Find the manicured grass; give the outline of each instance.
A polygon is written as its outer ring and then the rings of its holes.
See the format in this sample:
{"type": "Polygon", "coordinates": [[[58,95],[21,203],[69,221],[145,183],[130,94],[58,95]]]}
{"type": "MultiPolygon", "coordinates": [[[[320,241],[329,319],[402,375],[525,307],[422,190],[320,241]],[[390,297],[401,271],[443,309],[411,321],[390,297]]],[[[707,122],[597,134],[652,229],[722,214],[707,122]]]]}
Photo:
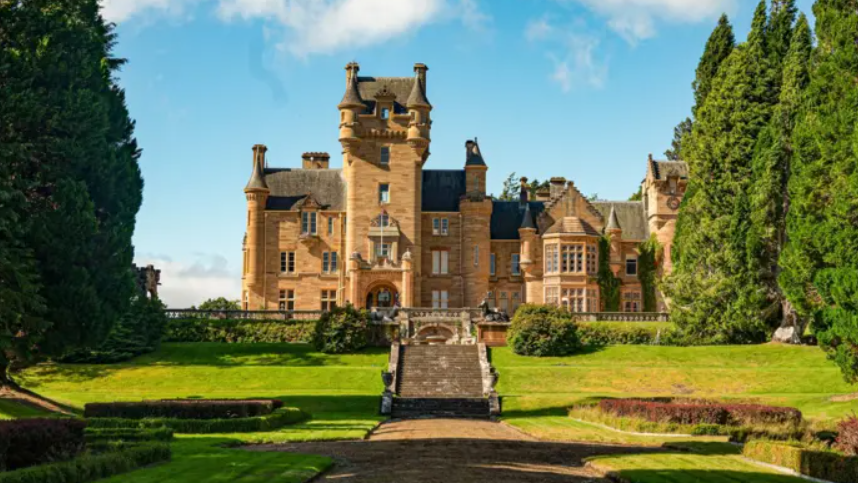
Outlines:
{"type": "Polygon", "coordinates": [[[379,372],[387,367],[388,349],[374,349],[355,355],[327,355],[315,352],[309,346],[292,344],[235,344],[195,343],[191,344],[165,344],[159,351],[124,363],[109,365],[46,364],[31,368],[18,378],[26,387],[65,404],[79,408],[88,402],[194,397],[207,398],[279,398],[288,407],[297,407],[311,414],[311,420],[271,432],[181,436],[173,443],[174,455],[171,463],[134,472],[105,482],[152,483],[209,482],[279,483],[304,481],[329,465],[331,460],[321,457],[247,451],[223,446],[244,443],[274,443],[300,441],[361,439],[383,419],[378,414],[379,397],[383,388],[379,372]]]}
{"type": "Polygon", "coordinates": [[[4,399],[0,399],[0,420],[27,418],[54,417],[54,414],[28,405],[19,403],[15,401],[4,399]]]}

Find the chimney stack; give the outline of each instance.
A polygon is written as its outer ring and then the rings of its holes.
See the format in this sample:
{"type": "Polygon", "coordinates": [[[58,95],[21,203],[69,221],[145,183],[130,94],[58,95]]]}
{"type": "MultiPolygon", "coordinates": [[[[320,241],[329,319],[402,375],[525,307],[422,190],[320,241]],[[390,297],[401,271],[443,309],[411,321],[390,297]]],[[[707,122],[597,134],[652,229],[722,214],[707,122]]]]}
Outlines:
{"type": "Polygon", "coordinates": [[[348,63],[345,68],[347,74],[346,77],[346,86],[348,87],[351,82],[353,77],[357,77],[359,72],[360,68],[358,63],[353,61],[348,63]]]}
{"type": "Polygon", "coordinates": [[[262,144],[257,144],[252,147],[253,155],[253,167],[258,165],[261,170],[267,167],[265,156],[268,148],[262,144]]]}
{"type": "Polygon", "coordinates": [[[329,169],[329,161],[330,157],[328,153],[324,152],[306,152],[302,154],[302,169],[329,169]]]}
{"type": "Polygon", "coordinates": [[[424,95],[427,91],[426,78],[426,72],[428,71],[428,67],[422,63],[415,63],[414,67],[414,71],[418,80],[422,84],[424,95]]]}
{"type": "Polygon", "coordinates": [[[528,205],[528,197],[529,193],[528,178],[524,177],[520,177],[520,207],[523,208],[528,205]]]}
{"type": "Polygon", "coordinates": [[[565,188],[566,179],[562,177],[554,177],[550,179],[550,197],[552,200],[558,198],[564,194],[565,188]]]}

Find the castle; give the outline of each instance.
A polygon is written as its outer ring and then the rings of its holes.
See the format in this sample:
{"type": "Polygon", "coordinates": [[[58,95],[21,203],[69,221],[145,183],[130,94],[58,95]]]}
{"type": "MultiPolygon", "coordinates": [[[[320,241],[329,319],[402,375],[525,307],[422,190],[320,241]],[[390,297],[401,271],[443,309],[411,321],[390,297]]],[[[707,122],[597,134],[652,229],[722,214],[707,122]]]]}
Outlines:
{"type": "MultiPolygon", "coordinates": [[[[523,178],[519,201],[499,201],[486,195],[487,166],[476,139],[466,142],[463,170],[425,170],[430,152],[433,107],[427,97],[427,66],[415,63],[413,77],[360,77],[358,63],[347,64],[345,91],[339,108],[339,138],[343,152],[342,169],[331,169],[328,153],[305,152],[301,169],[268,167],[265,145],[253,146],[252,174],[246,187],[247,221],[243,250],[242,303],[244,310],[325,310],[348,302],[358,307],[420,307],[447,308],[478,307],[486,298],[493,306],[511,313],[522,303],[562,304],[574,312],[601,312],[598,277],[600,237],[610,235],[610,268],[621,281],[621,311],[641,312],[643,300],[638,274],[638,245],[654,235],[665,251],[661,271],[671,270],[670,252],[679,204],[686,187],[688,172],[686,163],[648,159],[641,201],[589,201],[572,182],[557,176],[531,200],[523,178]]],[[[658,296],[658,310],[664,310],[664,300],[658,296]]]]}

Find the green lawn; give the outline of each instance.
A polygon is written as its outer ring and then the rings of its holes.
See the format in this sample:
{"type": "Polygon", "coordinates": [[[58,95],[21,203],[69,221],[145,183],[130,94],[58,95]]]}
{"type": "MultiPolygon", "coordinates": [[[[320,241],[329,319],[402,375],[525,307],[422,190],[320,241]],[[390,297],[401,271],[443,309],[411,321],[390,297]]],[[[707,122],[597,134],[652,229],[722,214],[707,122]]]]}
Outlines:
{"type": "Polygon", "coordinates": [[[16,419],[23,418],[51,417],[52,414],[31,406],[13,401],[12,400],[0,399],[0,420],[16,419]]]}
{"type": "Polygon", "coordinates": [[[327,458],[276,453],[259,453],[227,448],[224,444],[326,440],[358,439],[363,437],[383,419],[377,413],[382,386],[380,372],[387,367],[388,353],[387,349],[375,349],[354,355],[332,356],[315,352],[305,345],[281,344],[166,344],[157,352],[121,364],[93,365],[45,364],[30,369],[17,379],[26,387],[70,406],[81,408],[88,402],[186,397],[223,398],[272,397],[282,399],[286,406],[298,407],[313,415],[309,421],[268,433],[249,433],[180,437],[173,443],[174,457],[171,463],[141,470],[105,481],[126,483],[173,482],[204,482],[281,483],[304,481],[331,463],[327,458]]]}

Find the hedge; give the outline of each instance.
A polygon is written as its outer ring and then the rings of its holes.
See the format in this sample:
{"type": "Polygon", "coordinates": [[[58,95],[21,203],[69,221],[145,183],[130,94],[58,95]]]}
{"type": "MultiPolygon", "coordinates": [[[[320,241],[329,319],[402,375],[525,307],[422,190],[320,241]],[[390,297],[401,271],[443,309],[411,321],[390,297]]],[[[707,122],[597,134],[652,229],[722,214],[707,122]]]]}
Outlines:
{"type": "Polygon", "coordinates": [[[802,419],[802,413],[794,408],[766,406],[762,405],[723,404],[706,401],[666,402],[630,399],[606,399],[599,402],[600,410],[624,417],[638,417],[654,422],[665,422],[683,424],[707,424],[730,425],[755,424],[787,424],[798,425],[802,419]]]}
{"type": "Polygon", "coordinates": [[[13,470],[41,464],[52,461],[71,459],[84,450],[84,429],[86,425],[84,421],[73,419],[22,419],[0,422],[0,469],[7,470],[13,470]]]}
{"type": "Polygon", "coordinates": [[[512,347],[514,353],[525,356],[554,357],[571,355],[581,349],[581,342],[577,334],[577,327],[570,313],[564,309],[558,307],[546,305],[524,304],[519,307],[513,317],[507,333],[508,344],[512,347]]]}
{"type": "Polygon", "coordinates": [[[256,417],[271,414],[273,410],[282,407],[282,402],[278,400],[205,400],[169,400],[130,402],[90,403],[86,404],[84,414],[85,418],[113,418],[134,419],[157,418],[182,419],[220,419],[256,417]]]}
{"type": "Polygon", "coordinates": [[[196,434],[220,433],[261,432],[273,430],[291,424],[300,422],[309,418],[308,414],[296,408],[281,408],[271,414],[259,417],[224,419],[213,419],[207,420],[156,418],[146,419],[94,418],[87,420],[91,428],[113,429],[132,428],[159,428],[164,427],[172,429],[175,433],[196,434]]]}
{"type": "Polygon", "coordinates": [[[366,347],[369,343],[369,313],[365,310],[360,310],[350,305],[343,307],[336,307],[329,311],[324,313],[314,326],[313,343],[315,349],[324,353],[331,354],[354,353],[366,347]]]}
{"type": "Polygon", "coordinates": [[[667,322],[578,322],[578,335],[583,345],[588,346],[627,345],[679,345],[676,334],[675,326],[667,322]]]}
{"type": "Polygon", "coordinates": [[[833,452],[808,450],[798,445],[771,442],[767,441],[752,441],[745,444],[742,455],[750,459],[787,468],[800,474],[814,478],[831,481],[837,483],[853,483],[858,481],[858,457],[841,455],[833,452]]]}
{"type": "Polygon", "coordinates": [[[88,444],[97,441],[119,441],[130,442],[153,441],[168,441],[173,439],[173,430],[165,427],[148,429],[150,428],[87,428],[85,432],[85,438],[88,444]]]}
{"type": "Polygon", "coordinates": [[[204,319],[184,318],[186,319],[171,319],[167,322],[163,338],[164,342],[209,342],[232,343],[308,343],[312,341],[316,321],[310,320],[296,320],[292,321],[276,320],[204,319]]]}
{"type": "Polygon", "coordinates": [[[156,463],[170,460],[171,454],[169,443],[147,443],[123,450],[99,454],[84,455],[68,461],[41,465],[12,471],[0,472],[0,483],[89,483],[100,479],[127,472],[156,463]]]}

